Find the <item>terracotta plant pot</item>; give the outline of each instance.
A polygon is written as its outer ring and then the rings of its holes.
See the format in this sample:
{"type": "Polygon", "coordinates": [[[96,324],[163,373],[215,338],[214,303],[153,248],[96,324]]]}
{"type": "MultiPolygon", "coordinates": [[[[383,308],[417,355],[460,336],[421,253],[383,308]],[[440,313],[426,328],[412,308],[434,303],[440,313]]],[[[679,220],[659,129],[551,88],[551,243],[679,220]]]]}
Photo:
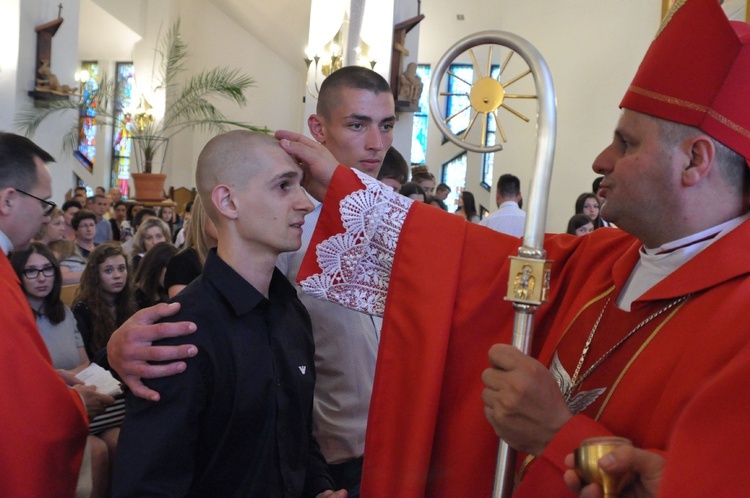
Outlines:
{"type": "Polygon", "coordinates": [[[132,173],[131,176],[132,176],[135,188],[135,199],[139,201],[160,201],[164,199],[164,186],[166,179],[166,174],[142,173],[132,173]]]}

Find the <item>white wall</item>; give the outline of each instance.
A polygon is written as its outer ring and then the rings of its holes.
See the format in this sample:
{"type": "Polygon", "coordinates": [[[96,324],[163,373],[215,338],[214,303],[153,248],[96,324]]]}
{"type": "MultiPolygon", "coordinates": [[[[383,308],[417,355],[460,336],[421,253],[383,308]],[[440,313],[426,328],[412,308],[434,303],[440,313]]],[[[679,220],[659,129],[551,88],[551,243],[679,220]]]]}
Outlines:
{"type": "MultiPolygon", "coordinates": [[[[223,65],[240,68],[255,79],[257,86],[249,91],[247,107],[239,109],[233,104],[220,101],[215,103],[229,118],[275,129],[283,128],[300,130],[303,119],[302,105],[304,66],[291,67],[255,38],[208,2],[196,0],[143,0],[131,3],[123,22],[112,15],[121,15],[117,2],[82,0],[65,2],[62,16],[65,20],[53,39],[51,67],[62,83],[74,84],[73,76],[81,59],[98,60],[111,75],[116,61],[134,60],[138,84],[147,86],[160,29],[166,30],[177,16],[182,17],[182,33],[191,53],[187,68],[194,72],[223,65]],[[82,31],[82,48],[79,52],[79,4],[83,4],[85,27],[82,31]],[[119,39],[120,43],[111,44],[113,39],[119,39]]],[[[59,0],[3,0],[0,22],[5,43],[0,62],[0,103],[4,104],[0,113],[0,129],[11,131],[15,115],[21,107],[33,103],[25,93],[33,88],[36,41],[34,27],[56,18],[59,0]]],[[[53,200],[62,202],[65,191],[72,186],[74,171],[92,186],[108,184],[110,176],[109,129],[98,134],[99,155],[94,174],[88,174],[68,152],[63,153],[61,137],[75,119],[75,115],[46,121],[32,139],[58,159],[58,164],[51,168],[54,181],[53,200]]],[[[170,143],[164,172],[168,175],[167,186],[193,186],[196,157],[213,134],[197,131],[185,131],[174,137],[170,143]]]]}
{"type": "MultiPolygon", "coordinates": [[[[191,56],[188,66],[193,70],[223,66],[240,68],[255,80],[256,85],[248,93],[248,106],[239,109],[233,104],[222,101],[214,102],[229,118],[274,130],[283,128],[300,131],[303,120],[304,62],[292,67],[267,47],[208,2],[197,0],[181,0],[179,14],[182,19],[182,37],[187,42],[191,56]]],[[[199,131],[182,133],[169,142],[168,166],[164,171],[168,176],[168,185],[193,185],[195,166],[199,152],[212,135],[199,131]]]]}
{"type": "MultiPolygon", "coordinates": [[[[57,18],[59,1],[45,0],[4,0],[0,20],[0,30],[8,37],[9,47],[3,46],[2,59],[12,61],[15,52],[17,63],[16,68],[2,66],[0,74],[0,101],[3,105],[0,117],[0,130],[18,133],[13,123],[17,112],[33,105],[33,99],[26,93],[34,88],[36,75],[36,36],[35,27],[49,22],[57,18]],[[4,16],[6,12],[12,15],[9,19],[4,16]],[[9,21],[15,22],[15,26],[10,25],[9,21]],[[8,77],[4,76],[7,70],[8,77]]],[[[50,68],[62,84],[74,85],[73,76],[78,64],[78,33],[79,1],[66,1],[61,16],[64,20],[52,40],[50,68]]],[[[55,157],[58,162],[49,166],[53,182],[53,201],[58,202],[62,201],[66,189],[73,184],[72,169],[75,160],[70,152],[63,152],[61,137],[69,128],[67,119],[58,119],[45,122],[34,137],[35,142],[55,157]]]]}
{"type": "MultiPolygon", "coordinates": [[[[591,169],[592,160],[610,140],[619,114],[618,105],[660,23],[660,3],[652,0],[564,0],[553,2],[546,0],[498,0],[491,2],[468,2],[457,5],[455,1],[435,0],[422,3],[426,18],[420,26],[419,62],[435,65],[448,48],[464,36],[484,30],[503,30],[520,35],[536,46],[548,63],[555,83],[558,107],[558,124],[557,145],[547,221],[547,231],[564,231],[568,220],[574,211],[574,201],[580,193],[590,190],[592,180],[597,176],[591,169]],[[465,21],[457,21],[456,13],[464,13],[465,21]]],[[[501,116],[509,139],[503,150],[495,154],[494,183],[502,173],[513,173],[521,178],[524,195],[528,196],[535,140],[535,106],[514,102],[510,105],[528,110],[533,121],[528,125],[504,112],[501,116]]],[[[442,164],[462,150],[450,142],[442,146],[439,130],[432,122],[428,137],[427,163],[439,179],[442,164]]],[[[479,184],[481,169],[481,154],[469,152],[469,170],[466,188],[474,193],[478,203],[495,210],[494,189],[488,193],[479,184]]],[[[528,86],[512,86],[514,92],[528,86]]]]}

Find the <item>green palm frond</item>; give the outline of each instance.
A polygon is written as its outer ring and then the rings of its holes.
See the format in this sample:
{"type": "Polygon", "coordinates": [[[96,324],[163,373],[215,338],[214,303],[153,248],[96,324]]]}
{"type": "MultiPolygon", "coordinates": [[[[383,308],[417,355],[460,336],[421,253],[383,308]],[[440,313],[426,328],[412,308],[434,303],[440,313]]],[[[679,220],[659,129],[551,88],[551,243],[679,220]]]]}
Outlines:
{"type": "MultiPolygon", "coordinates": [[[[155,52],[159,55],[160,63],[155,73],[154,90],[165,90],[167,95],[165,114],[161,119],[144,125],[140,130],[133,120],[130,130],[133,137],[139,139],[147,161],[160,146],[159,138],[169,138],[184,130],[197,128],[205,131],[220,132],[232,128],[239,128],[266,133],[271,130],[246,123],[230,120],[211,103],[217,99],[228,100],[243,108],[247,103],[246,91],[255,86],[254,79],[237,69],[222,67],[202,71],[179,85],[175,82],[175,77],[186,69],[188,54],[187,46],[180,37],[180,21],[178,18],[161,40],[155,52]]],[[[48,108],[30,108],[22,110],[16,117],[16,126],[28,136],[33,135],[41,123],[55,114],[69,110],[76,110],[75,119],[69,132],[64,135],[64,150],[74,150],[78,143],[79,102],[63,100],[51,102],[48,108]]],[[[99,88],[95,97],[97,109],[97,126],[113,126],[116,120],[121,118],[113,107],[116,100],[114,79],[103,75],[98,82],[99,88]]]]}

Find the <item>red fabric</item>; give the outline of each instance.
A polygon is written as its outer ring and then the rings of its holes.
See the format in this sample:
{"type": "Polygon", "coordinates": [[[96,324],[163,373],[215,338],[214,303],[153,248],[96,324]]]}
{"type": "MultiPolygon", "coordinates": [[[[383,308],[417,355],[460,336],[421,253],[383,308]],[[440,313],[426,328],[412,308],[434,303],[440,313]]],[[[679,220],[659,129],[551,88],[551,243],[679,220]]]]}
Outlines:
{"type": "MultiPolygon", "coordinates": [[[[504,298],[508,280],[508,255],[515,255],[520,241],[465,221],[426,205],[415,202],[402,229],[392,271],[368,425],[362,491],[364,497],[422,497],[491,496],[498,441],[483,414],[481,372],[488,366],[487,351],[494,342],[510,342],[514,311],[504,298]]],[[[572,419],[528,468],[517,496],[571,496],[562,482],[563,457],[587,437],[611,433],[632,439],[637,446],[665,450],[677,417],[708,379],[720,373],[742,348],[750,343],[750,325],[746,319],[746,297],[750,292],[750,221],[717,241],[634,303],[632,314],[617,310],[613,303],[638,259],[638,241],[616,229],[601,229],[586,237],[549,236],[545,244],[552,267],[550,300],[537,311],[533,354],[547,365],[556,350],[566,371],[572,373],[584,342],[606,299],[601,296],[610,291],[612,298],[585,368],[626,334],[635,324],[673,299],[688,293],[695,293],[674,316],[665,313],[638,332],[583,383],[582,390],[604,387],[608,390],[586,411],[572,419]]],[[[352,173],[337,172],[336,191],[343,197],[347,186],[359,183],[352,173]]],[[[338,218],[338,198],[328,197],[320,218],[338,218]]],[[[692,458],[696,455],[669,454],[670,461],[692,458]]],[[[334,234],[319,234],[318,241],[334,234]]]]}
{"type": "Polygon", "coordinates": [[[750,432],[748,428],[748,414],[750,410],[750,397],[746,396],[743,388],[750,378],[750,347],[745,347],[735,358],[701,389],[685,408],[684,412],[677,421],[669,445],[669,454],[658,496],[666,498],[700,498],[708,496],[735,497],[747,495],[747,477],[744,473],[744,464],[750,460],[750,432]]]}
{"type": "Polygon", "coordinates": [[[0,253],[0,322],[3,328],[3,338],[0,342],[0,366],[3,370],[4,385],[0,391],[0,464],[2,497],[70,497],[74,495],[88,430],[88,423],[81,398],[76,392],[68,388],[52,366],[50,357],[38,331],[32,312],[20,287],[20,283],[6,256],[0,253]]]}
{"type": "Polygon", "coordinates": [[[667,15],[668,21],[652,43],[621,103],[623,107],[668,120],[697,127],[750,160],[750,101],[747,84],[750,79],[750,25],[743,23],[730,23],[717,0],[688,0],[683,3],[677,2],[677,7],[667,15]]]}

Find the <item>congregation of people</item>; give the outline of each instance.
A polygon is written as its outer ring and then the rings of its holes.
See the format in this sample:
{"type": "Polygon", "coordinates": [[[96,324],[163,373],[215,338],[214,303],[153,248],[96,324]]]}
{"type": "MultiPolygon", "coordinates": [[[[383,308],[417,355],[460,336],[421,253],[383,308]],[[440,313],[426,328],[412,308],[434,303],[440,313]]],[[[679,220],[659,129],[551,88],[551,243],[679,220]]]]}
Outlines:
{"type": "MultiPolygon", "coordinates": [[[[486,496],[491,491],[498,435],[518,454],[516,496],[602,496],[601,486],[583,481],[572,453],[587,437],[626,436],[634,444],[600,460],[603,470],[630,476],[626,490],[634,496],[741,496],[747,486],[735,465],[750,456],[743,428],[750,408],[739,393],[748,373],[750,345],[742,320],[747,288],[746,249],[750,146],[750,108],[739,84],[750,72],[750,50],[719,57],[703,39],[695,57],[721,76],[706,79],[700,103],[684,108],[687,77],[666,84],[662,66],[644,62],[621,104],[622,113],[612,140],[593,161],[593,188],[559,204],[575,206],[565,233],[548,234],[544,247],[553,263],[549,300],[536,314],[538,331],[528,355],[511,346],[514,306],[502,300],[510,273],[507,255],[515,255],[526,224],[521,181],[510,171],[498,177],[493,213],[478,213],[475,196],[462,186],[439,183],[426,165],[410,165],[392,145],[396,117],[393,94],[386,80],[370,69],[349,65],[330,74],[321,85],[316,112],[307,120],[311,137],[281,129],[273,136],[239,129],[216,135],[202,149],[196,165],[197,197],[179,213],[165,202],[155,210],[121,198],[118,188],[76,189],[59,209],[51,200],[50,155],[27,138],[0,131],[0,315],[9,332],[0,345],[0,362],[10,375],[0,392],[2,496],[59,497],[221,496],[348,497],[486,496]],[[110,395],[85,385],[78,376],[97,365],[122,382],[125,393],[110,395]],[[437,269],[442,280],[424,285],[424,272],[437,269]],[[352,134],[350,119],[355,119],[362,133],[352,134]],[[441,251],[425,252],[425,245],[442,245],[441,251]],[[587,271],[593,259],[600,272],[587,271]]],[[[695,19],[705,22],[707,32],[750,45],[748,24],[729,25],[715,0],[680,1],[645,58],[670,59],[695,37],[695,19]]]]}

